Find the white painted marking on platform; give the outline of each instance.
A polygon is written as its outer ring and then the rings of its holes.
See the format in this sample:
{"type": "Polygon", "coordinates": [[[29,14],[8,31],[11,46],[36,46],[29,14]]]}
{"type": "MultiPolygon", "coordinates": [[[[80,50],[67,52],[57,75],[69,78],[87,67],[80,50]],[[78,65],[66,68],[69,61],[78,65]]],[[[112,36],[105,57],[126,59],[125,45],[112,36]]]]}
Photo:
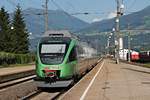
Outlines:
{"type": "MultiPolygon", "coordinates": [[[[74,86],[66,92],[63,96],[58,99],[59,100],[61,100],[70,92],[78,85],[79,85],[82,80],[83,82],[85,75],[80,81],[75,84],[75,86],[74,86]]],[[[102,57],[101,59],[96,62],[99,63],[104,59],[102,57]]]]}
{"type": "Polygon", "coordinates": [[[85,97],[90,88],[95,80],[97,76],[101,70],[104,64],[104,62],[103,62],[100,67],[98,71],[95,75],[94,77],[84,92],[80,99],[80,100],[84,100],[85,97]]]}

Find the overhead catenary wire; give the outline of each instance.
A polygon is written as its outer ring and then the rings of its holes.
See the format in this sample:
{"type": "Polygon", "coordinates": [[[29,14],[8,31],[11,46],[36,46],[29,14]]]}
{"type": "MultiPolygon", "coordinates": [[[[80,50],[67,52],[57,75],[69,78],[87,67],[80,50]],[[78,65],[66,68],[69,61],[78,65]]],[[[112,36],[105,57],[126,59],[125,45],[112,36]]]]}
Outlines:
{"type": "MultiPolygon", "coordinates": [[[[58,9],[66,12],[64,9],[65,8],[62,8],[59,4],[58,6],[58,2],[57,4],[55,0],[50,0],[58,9]]],[[[88,11],[89,15],[94,14],[103,14],[112,13],[110,12],[89,12],[88,11]]],[[[15,6],[19,5],[14,2],[16,1],[11,0],[7,0],[7,3],[8,1],[11,5],[15,6]]],[[[129,9],[130,7],[130,10],[132,6],[133,7],[137,1],[138,0],[134,0],[131,4],[132,5],[128,5],[130,6],[126,8],[129,9]]],[[[126,14],[133,13],[137,11],[126,10],[128,11],[125,11],[126,14]]],[[[83,14],[82,12],[74,12],[76,13],[71,13],[72,15],[83,14]]],[[[126,2],[126,0],[123,0],[123,2],[126,2]]],[[[39,15],[41,14],[36,14],[39,15]]]]}
{"type": "Polygon", "coordinates": [[[66,2],[67,5],[75,11],[76,10],[75,6],[71,3],[70,2],[66,2]]]}
{"type": "Polygon", "coordinates": [[[132,9],[136,3],[137,0],[135,0],[130,4],[132,5],[129,5],[128,9],[132,9]]]}
{"type": "Polygon", "coordinates": [[[7,0],[7,2],[11,4],[11,5],[16,7],[17,5],[14,1],[10,0],[7,0]]]}
{"type": "MultiPolygon", "coordinates": [[[[53,0],[50,0],[58,9],[67,13],[71,15],[105,15],[111,13],[113,12],[81,12],[69,13],[66,11],[59,5],[53,0]]],[[[46,13],[36,13],[30,12],[32,13],[29,12],[23,15],[43,15],[46,13]]],[[[8,1],[11,5],[16,6],[18,5],[13,1],[11,0],[7,0],[7,3],[8,1]]],[[[136,11],[131,12],[133,11],[128,11],[124,13],[127,13],[125,14],[133,13],[136,11]]]]}
{"type": "Polygon", "coordinates": [[[54,0],[51,0],[52,3],[60,10],[66,12],[63,8],[58,5],[54,0]]]}
{"type": "MultiPolygon", "coordinates": [[[[133,0],[129,6],[128,5],[126,9],[127,12],[131,11],[131,9],[134,7],[135,4],[136,4],[137,0],[133,0]]],[[[125,0],[122,1],[125,1],[125,0]]],[[[126,2],[127,3],[127,2],[126,2]]],[[[127,4],[126,5],[127,5],[127,4]]]]}

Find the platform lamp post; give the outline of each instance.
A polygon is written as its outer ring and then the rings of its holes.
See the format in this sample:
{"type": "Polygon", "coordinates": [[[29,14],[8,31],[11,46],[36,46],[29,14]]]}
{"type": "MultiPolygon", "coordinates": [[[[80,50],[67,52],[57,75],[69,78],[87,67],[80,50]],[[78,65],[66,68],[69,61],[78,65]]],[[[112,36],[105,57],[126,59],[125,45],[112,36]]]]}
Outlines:
{"type": "Polygon", "coordinates": [[[107,54],[110,55],[110,39],[112,38],[112,34],[114,33],[108,33],[107,42],[107,54]]]}
{"type": "Polygon", "coordinates": [[[117,30],[114,28],[113,27],[112,32],[114,35],[114,50],[115,51],[114,54],[115,52],[114,56],[116,60],[117,58],[117,46],[118,44],[115,32],[117,30]]]}

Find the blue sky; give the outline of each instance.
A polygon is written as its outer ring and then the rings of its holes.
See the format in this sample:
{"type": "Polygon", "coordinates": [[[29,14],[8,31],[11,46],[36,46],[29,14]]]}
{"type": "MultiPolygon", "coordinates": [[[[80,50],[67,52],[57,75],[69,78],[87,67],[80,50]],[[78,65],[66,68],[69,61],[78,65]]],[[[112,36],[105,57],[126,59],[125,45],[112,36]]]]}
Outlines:
{"type": "MultiPolygon", "coordinates": [[[[115,0],[54,0],[61,8],[62,9],[69,13],[84,12],[99,13],[101,14],[97,14],[81,15],[74,15],[77,17],[85,21],[90,22],[96,21],[104,19],[113,17],[114,15],[114,13],[113,13],[116,9],[116,4],[115,0]]],[[[15,5],[20,4],[23,10],[29,8],[41,8],[42,10],[42,5],[44,4],[45,0],[1,0],[0,7],[4,6],[9,12],[13,12],[15,9],[15,5]]],[[[125,10],[125,12],[132,12],[140,10],[144,8],[149,5],[150,5],[150,0],[124,0],[125,10]]],[[[49,0],[49,4],[47,5],[50,7],[48,8],[53,10],[58,9],[51,1],[52,0],[49,0]]]]}

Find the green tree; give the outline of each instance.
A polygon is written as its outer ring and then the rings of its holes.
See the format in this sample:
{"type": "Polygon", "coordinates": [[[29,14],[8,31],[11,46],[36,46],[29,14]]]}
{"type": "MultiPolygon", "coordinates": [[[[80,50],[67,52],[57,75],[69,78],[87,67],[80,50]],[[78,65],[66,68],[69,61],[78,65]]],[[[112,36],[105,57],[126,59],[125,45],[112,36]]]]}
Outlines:
{"type": "Polygon", "coordinates": [[[147,16],[145,17],[144,18],[145,25],[148,29],[150,26],[150,16],[147,16]]]}
{"type": "Polygon", "coordinates": [[[5,10],[3,6],[0,10],[0,51],[10,52],[12,48],[11,36],[10,25],[9,15],[5,10]]]}
{"type": "Polygon", "coordinates": [[[24,20],[20,6],[18,5],[16,10],[14,16],[12,24],[14,28],[13,30],[13,34],[14,34],[12,38],[13,38],[13,46],[14,44],[13,52],[15,53],[24,54],[29,52],[28,45],[29,45],[28,38],[28,34],[24,20]]]}

